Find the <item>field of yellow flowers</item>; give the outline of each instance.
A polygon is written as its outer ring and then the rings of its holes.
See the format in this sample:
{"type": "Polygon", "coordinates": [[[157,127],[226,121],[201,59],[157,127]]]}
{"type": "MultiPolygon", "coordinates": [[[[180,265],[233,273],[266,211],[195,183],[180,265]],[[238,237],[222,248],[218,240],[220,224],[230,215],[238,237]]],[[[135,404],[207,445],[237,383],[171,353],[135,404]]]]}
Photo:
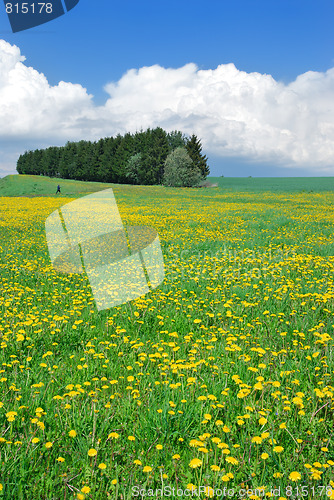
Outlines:
{"type": "Polygon", "coordinates": [[[86,275],[59,274],[50,266],[44,224],[48,214],[72,199],[49,197],[0,198],[1,311],[0,324],[1,369],[0,498],[36,500],[47,499],[122,499],[155,497],[260,499],[334,498],[334,371],[333,348],[334,326],[334,218],[332,193],[254,193],[148,187],[114,186],[114,192],[124,224],[152,226],[158,231],[164,255],[166,277],[164,283],[146,296],[113,309],[97,312],[86,275]]]}

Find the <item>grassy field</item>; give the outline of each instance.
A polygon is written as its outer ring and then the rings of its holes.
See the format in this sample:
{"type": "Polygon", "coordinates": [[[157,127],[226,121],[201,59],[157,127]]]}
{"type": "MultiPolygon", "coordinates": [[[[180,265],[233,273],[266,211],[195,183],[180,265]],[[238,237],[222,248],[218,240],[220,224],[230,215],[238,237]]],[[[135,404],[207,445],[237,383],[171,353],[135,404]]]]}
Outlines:
{"type": "Polygon", "coordinates": [[[279,177],[275,178],[247,177],[242,178],[224,177],[210,177],[210,181],[213,183],[217,183],[220,188],[227,190],[234,190],[250,192],[250,191],[255,192],[265,191],[272,192],[313,192],[334,191],[334,177],[306,177],[302,178],[298,177],[279,177]]]}
{"type": "Polygon", "coordinates": [[[68,185],[73,197],[54,197],[57,181],[39,178],[0,182],[0,219],[1,313],[0,322],[1,372],[0,497],[7,499],[75,499],[113,500],[155,497],[157,488],[187,490],[191,498],[229,498],[334,499],[334,362],[333,357],[334,299],[334,216],[333,211],[334,195],[321,180],[310,184],[308,179],[294,180],[295,191],[269,180],[280,189],[261,189],[260,179],[252,192],[243,183],[209,189],[177,189],[158,187],[112,186],[124,224],[153,226],[158,231],[164,255],[166,276],[164,283],[152,292],[132,302],[98,313],[86,275],[58,274],[50,264],[45,235],[45,219],[53,210],[94,189],[93,183],[60,182],[64,195],[68,185]],[[13,181],[17,183],[17,194],[26,196],[14,197],[13,181]]]}
{"type": "Polygon", "coordinates": [[[88,182],[83,182],[71,180],[46,177],[42,176],[28,175],[8,175],[0,180],[0,196],[27,196],[31,197],[36,196],[51,196],[55,195],[58,183],[61,187],[62,195],[66,197],[85,195],[89,193],[97,191],[111,187],[111,185],[106,183],[88,182]]]}
{"type": "MultiPolygon", "coordinates": [[[[61,186],[62,195],[66,197],[76,196],[76,197],[85,195],[89,193],[112,187],[112,184],[95,182],[87,182],[30,175],[8,175],[0,180],[0,196],[51,196],[55,195],[58,182],[61,186]]],[[[236,191],[245,192],[272,192],[276,193],[295,192],[330,192],[334,191],[334,178],[330,177],[311,177],[299,178],[295,177],[283,178],[257,178],[209,177],[208,180],[213,184],[218,184],[218,190],[222,190],[228,192],[236,191]]]]}

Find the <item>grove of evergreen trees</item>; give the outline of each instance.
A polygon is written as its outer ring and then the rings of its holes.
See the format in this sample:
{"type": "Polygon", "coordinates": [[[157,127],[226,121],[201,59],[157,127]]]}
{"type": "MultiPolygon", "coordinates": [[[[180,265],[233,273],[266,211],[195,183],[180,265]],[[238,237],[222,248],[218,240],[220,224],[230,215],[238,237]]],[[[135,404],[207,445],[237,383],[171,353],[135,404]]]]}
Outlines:
{"type": "Polygon", "coordinates": [[[130,184],[150,185],[163,183],[165,164],[168,155],[178,148],[184,148],[187,152],[192,161],[191,168],[199,169],[204,180],[209,173],[206,156],[202,154],[201,142],[194,134],[189,138],[179,131],[174,131],[169,133],[158,127],[133,134],[128,133],[122,136],[102,138],[95,142],[88,141],[68,142],[62,147],[52,147],[27,151],[18,158],[17,165],[17,173],[24,174],[42,175],[53,177],[89,181],[130,184]]]}

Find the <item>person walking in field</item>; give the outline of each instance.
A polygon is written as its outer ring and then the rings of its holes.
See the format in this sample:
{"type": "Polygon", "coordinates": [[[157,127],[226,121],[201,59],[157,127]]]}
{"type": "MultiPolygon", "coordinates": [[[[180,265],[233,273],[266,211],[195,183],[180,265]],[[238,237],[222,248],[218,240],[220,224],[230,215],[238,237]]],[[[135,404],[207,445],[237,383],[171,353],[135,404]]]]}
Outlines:
{"type": "Polygon", "coordinates": [[[56,194],[59,192],[60,193],[61,193],[60,186],[58,183],[56,194]]]}

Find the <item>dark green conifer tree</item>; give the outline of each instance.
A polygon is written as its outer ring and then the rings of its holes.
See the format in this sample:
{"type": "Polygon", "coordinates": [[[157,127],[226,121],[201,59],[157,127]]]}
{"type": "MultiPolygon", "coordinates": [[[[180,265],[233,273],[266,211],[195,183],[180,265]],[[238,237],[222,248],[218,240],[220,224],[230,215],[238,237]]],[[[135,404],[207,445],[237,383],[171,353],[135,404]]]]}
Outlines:
{"type": "Polygon", "coordinates": [[[186,143],[186,149],[195,166],[199,169],[204,180],[209,174],[210,169],[207,163],[207,157],[202,154],[202,146],[200,141],[194,133],[186,143]]]}
{"type": "Polygon", "coordinates": [[[170,152],[174,150],[179,147],[186,147],[187,139],[185,135],[181,132],[179,131],[175,130],[167,134],[167,138],[170,152]]]}
{"type": "Polygon", "coordinates": [[[73,142],[68,142],[63,149],[59,164],[59,177],[67,179],[75,179],[76,169],[76,161],[77,147],[77,143],[73,142]]]}

